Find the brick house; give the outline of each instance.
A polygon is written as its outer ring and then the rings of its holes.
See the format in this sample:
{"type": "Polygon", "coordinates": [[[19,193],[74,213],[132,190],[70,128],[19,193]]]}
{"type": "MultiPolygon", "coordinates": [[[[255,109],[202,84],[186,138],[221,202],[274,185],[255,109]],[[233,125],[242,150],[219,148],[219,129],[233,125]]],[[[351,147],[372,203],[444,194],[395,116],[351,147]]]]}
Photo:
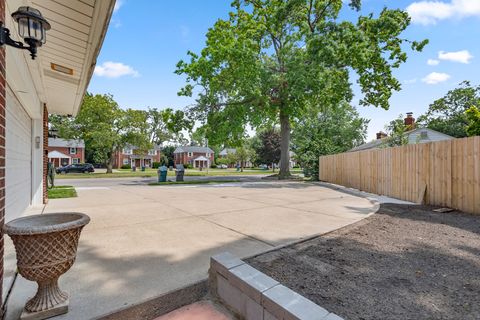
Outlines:
{"type": "Polygon", "coordinates": [[[121,150],[116,152],[115,155],[113,167],[118,169],[125,165],[130,165],[131,168],[135,167],[140,168],[144,166],[147,168],[153,167],[153,162],[161,162],[161,147],[158,145],[155,146],[146,153],[144,151],[140,151],[136,146],[128,145],[121,150]]]}
{"type": "Polygon", "coordinates": [[[85,163],[85,145],[83,140],[68,140],[60,138],[48,138],[48,156],[49,162],[53,163],[55,167],[59,167],[71,164],[85,163]]]}
{"type": "Polygon", "coordinates": [[[179,164],[190,165],[194,168],[206,168],[214,162],[214,151],[208,147],[188,146],[180,146],[175,149],[174,154],[174,161],[175,165],[179,164]]]}

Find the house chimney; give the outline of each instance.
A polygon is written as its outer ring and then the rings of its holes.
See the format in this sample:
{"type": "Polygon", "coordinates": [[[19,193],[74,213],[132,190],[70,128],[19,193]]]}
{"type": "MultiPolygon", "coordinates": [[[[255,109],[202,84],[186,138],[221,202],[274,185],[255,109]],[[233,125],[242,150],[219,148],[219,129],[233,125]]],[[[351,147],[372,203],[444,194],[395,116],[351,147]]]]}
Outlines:
{"type": "Polygon", "coordinates": [[[379,140],[387,137],[387,134],[385,132],[381,131],[377,133],[376,132],[376,136],[377,140],[379,140]]]}
{"type": "Polygon", "coordinates": [[[413,113],[408,111],[407,116],[404,120],[404,123],[406,127],[410,130],[416,129],[415,128],[415,118],[413,118],[413,113]]]}

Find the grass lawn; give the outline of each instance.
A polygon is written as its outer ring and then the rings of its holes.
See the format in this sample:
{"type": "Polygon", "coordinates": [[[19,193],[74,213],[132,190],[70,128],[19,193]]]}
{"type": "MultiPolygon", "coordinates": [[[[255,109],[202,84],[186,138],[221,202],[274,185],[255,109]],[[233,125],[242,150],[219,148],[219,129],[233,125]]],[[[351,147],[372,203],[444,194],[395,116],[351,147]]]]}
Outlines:
{"type": "Polygon", "coordinates": [[[215,184],[226,183],[239,182],[242,180],[201,180],[197,181],[193,181],[173,182],[175,181],[159,182],[149,183],[150,186],[172,185],[185,185],[204,184],[215,184]]]}
{"type": "Polygon", "coordinates": [[[50,189],[48,189],[48,197],[49,199],[53,199],[68,198],[77,197],[77,194],[75,189],[71,186],[57,186],[50,189]]]}
{"type": "MultiPolygon", "coordinates": [[[[82,174],[84,173],[57,174],[55,179],[77,179],[100,178],[118,178],[137,177],[141,178],[143,177],[148,178],[153,177],[157,177],[157,169],[146,169],[143,173],[141,170],[134,172],[128,169],[119,169],[110,174],[96,172],[94,173],[82,174]]],[[[236,169],[209,169],[208,176],[225,176],[264,175],[269,175],[273,172],[269,170],[249,169],[246,169],[242,172],[236,171],[236,169]]],[[[187,169],[185,172],[185,176],[207,176],[207,170],[201,171],[195,169],[187,169]]],[[[168,171],[168,177],[175,177],[175,171],[168,171]]],[[[292,173],[297,173],[296,168],[294,172],[292,169],[292,173]]]]}

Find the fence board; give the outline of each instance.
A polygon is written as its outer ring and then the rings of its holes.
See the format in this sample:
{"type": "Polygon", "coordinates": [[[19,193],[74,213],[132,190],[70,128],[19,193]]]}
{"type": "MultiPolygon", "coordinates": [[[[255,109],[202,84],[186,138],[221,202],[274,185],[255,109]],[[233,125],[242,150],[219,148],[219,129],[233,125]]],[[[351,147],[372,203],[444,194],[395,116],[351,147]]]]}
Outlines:
{"type": "Polygon", "coordinates": [[[389,148],[375,149],[319,157],[319,176],[320,180],[413,202],[420,200],[425,190],[424,202],[431,205],[446,206],[472,213],[480,214],[480,137],[467,138],[389,148]]]}

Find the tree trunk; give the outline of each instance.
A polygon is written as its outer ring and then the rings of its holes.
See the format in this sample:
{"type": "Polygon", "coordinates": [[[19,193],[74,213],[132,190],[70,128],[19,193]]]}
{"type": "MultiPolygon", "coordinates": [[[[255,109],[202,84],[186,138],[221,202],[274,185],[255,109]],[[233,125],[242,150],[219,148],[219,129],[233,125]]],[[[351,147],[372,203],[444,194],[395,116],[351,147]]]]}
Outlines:
{"type": "Polygon", "coordinates": [[[280,120],[281,130],[280,134],[281,138],[281,151],[280,164],[279,179],[286,179],[291,176],[289,168],[290,162],[289,148],[290,142],[290,123],[289,116],[280,108],[280,120]]]}
{"type": "Polygon", "coordinates": [[[112,153],[112,156],[107,160],[105,164],[106,164],[107,172],[106,170],[107,175],[109,173],[113,173],[113,161],[114,163],[113,157],[114,157],[112,153]]]}

